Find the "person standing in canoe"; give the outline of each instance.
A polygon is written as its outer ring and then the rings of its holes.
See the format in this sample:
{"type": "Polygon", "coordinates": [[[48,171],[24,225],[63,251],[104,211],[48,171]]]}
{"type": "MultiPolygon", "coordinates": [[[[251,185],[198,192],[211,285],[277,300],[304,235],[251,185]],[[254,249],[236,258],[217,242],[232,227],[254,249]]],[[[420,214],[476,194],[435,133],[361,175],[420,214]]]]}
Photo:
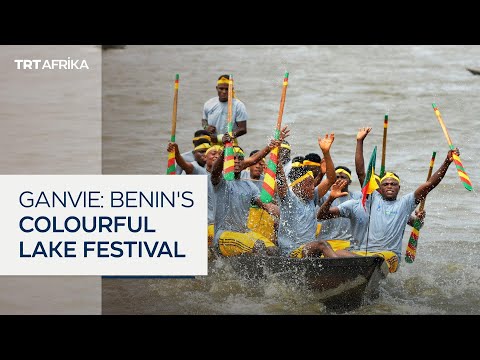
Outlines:
{"type": "MultiPolygon", "coordinates": [[[[227,126],[228,104],[228,88],[230,76],[228,75],[221,75],[218,79],[216,87],[218,96],[207,100],[204,104],[203,110],[202,127],[210,133],[213,143],[222,144],[223,135],[228,132],[227,126]]],[[[248,115],[244,103],[235,97],[235,93],[233,93],[232,106],[232,116],[234,145],[238,145],[237,138],[247,133],[247,125],[248,115]]]]}
{"type": "MultiPolygon", "coordinates": [[[[281,161],[278,165],[276,183],[278,188],[278,192],[280,208],[280,219],[278,233],[278,245],[283,256],[299,258],[316,256],[333,257],[343,256],[343,253],[336,253],[327,242],[315,239],[317,223],[316,219],[314,195],[314,177],[313,173],[303,166],[295,166],[294,160],[292,160],[293,164],[288,176],[291,184],[288,184],[281,161]]],[[[319,194],[324,195],[333,183],[335,179],[334,166],[329,152],[334,139],[334,133],[318,138],[318,144],[323,153],[326,163],[327,179],[323,180],[319,187],[319,194]]]]}
{"type": "Polygon", "coordinates": [[[453,150],[449,150],[445,160],[438,170],[424,183],[419,186],[416,190],[397,199],[400,188],[400,178],[394,172],[387,172],[380,181],[381,192],[373,191],[367,201],[364,209],[360,200],[350,200],[335,207],[330,207],[334,200],[339,197],[348,194],[340,190],[345,186],[344,180],[340,180],[333,185],[329,197],[319,210],[318,215],[319,219],[346,217],[355,222],[368,222],[367,226],[359,226],[367,230],[361,239],[359,250],[351,252],[358,255],[380,255],[386,259],[390,272],[397,271],[402,251],[402,238],[410,215],[417,205],[441,182],[453,160],[453,154],[460,155],[457,147],[453,150]]]}

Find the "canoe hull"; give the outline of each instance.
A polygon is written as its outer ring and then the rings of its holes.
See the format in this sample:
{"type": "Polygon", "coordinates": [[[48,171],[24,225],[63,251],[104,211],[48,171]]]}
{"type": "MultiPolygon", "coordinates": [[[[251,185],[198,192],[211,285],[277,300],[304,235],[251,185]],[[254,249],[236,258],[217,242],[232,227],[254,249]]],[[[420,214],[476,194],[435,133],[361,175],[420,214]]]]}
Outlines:
{"type": "Polygon", "coordinates": [[[254,256],[250,255],[224,258],[232,267],[235,272],[250,280],[265,279],[270,276],[289,281],[313,291],[318,292],[319,298],[329,311],[342,312],[352,310],[359,307],[367,301],[378,297],[380,281],[388,275],[388,267],[383,258],[379,257],[314,258],[297,259],[284,257],[254,256]]]}

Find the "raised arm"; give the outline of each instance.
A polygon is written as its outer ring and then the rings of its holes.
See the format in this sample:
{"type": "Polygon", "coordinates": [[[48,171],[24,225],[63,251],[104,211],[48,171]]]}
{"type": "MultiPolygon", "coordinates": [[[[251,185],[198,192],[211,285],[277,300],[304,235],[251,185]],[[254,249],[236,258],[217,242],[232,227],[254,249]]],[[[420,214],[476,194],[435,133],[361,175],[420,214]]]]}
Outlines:
{"type": "Polygon", "coordinates": [[[446,158],[438,170],[424,183],[418,187],[414,194],[415,196],[415,200],[417,204],[426,197],[428,193],[432,190],[440,183],[447,171],[450,165],[453,160],[453,156],[454,152],[458,157],[460,154],[458,148],[453,149],[455,150],[449,150],[446,158]]]}
{"type": "Polygon", "coordinates": [[[342,179],[338,179],[331,187],[330,195],[329,195],[328,199],[324,202],[320,208],[317,213],[317,220],[323,220],[327,219],[336,218],[340,216],[340,212],[338,207],[331,207],[332,202],[339,197],[348,195],[348,192],[342,192],[343,187],[347,186],[347,181],[342,179]]]}
{"type": "Polygon", "coordinates": [[[279,147],[285,138],[288,137],[290,130],[285,125],[280,134],[279,140],[271,139],[269,144],[264,148],[259,151],[250,157],[244,159],[241,166],[242,170],[253,165],[254,165],[264,158],[268,153],[276,147],[279,147]]]}
{"type": "Polygon", "coordinates": [[[364,162],[363,151],[363,144],[364,140],[369,133],[373,129],[370,127],[362,127],[357,134],[357,140],[355,156],[355,164],[357,176],[361,187],[363,187],[363,183],[365,179],[366,175],[364,162]]]}
{"type": "Polygon", "coordinates": [[[320,172],[314,180],[314,186],[317,187],[321,182],[326,173],[326,166],[325,159],[322,159],[320,163],[320,172]]]}
{"type": "Polygon", "coordinates": [[[279,161],[277,165],[276,181],[278,196],[279,194],[280,199],[284,199],[286,197],[288,190],[288,185],[284,170],[283,171],[283,166],[281,161],[279,161]]]}
{"type": "Polygon", "coordinates": [[[416,219],[418,219],[419,220],[421,225],[420,228],[424,225],[424,219],[426,215],[426,214],[425,210],[419,211],[420,210],[415,210],[415,215],[411,214],[409,218],[407,223],[408,225],[413,227],[416,219]]]}
{"type": "Polygon", "coordinates": [[[175,151],[175,159],[178,165],[184,170],[186,174],[190,174],[193,172],[194,168],[193,164],[189,162],[185,161],[181,154],[180,154],[178,146],[176,143],[169,142],[167,149],[168,152],[175,151]]]}
{"type": "Polygon", "coordinates": [[[329,152],[334,140],[334,133],[329,134],[331,135],[326,134],[324,138],[320,137],[318,139],[318,143],[322,151],[326,166],[326,179],[322,180],[322,181],[318,187],[318,194],[319,198],[325,195],[326,193],[335,182],[336,178],[335,168],[329,152]]]}
{"type": "Polygon", "coordinates": [[[224,151],[220,151],[218,157],[213,164],[211,174],[211,181],[213,185],[217,185],[221,180],[223,170],[224,156],[224,151]]]}

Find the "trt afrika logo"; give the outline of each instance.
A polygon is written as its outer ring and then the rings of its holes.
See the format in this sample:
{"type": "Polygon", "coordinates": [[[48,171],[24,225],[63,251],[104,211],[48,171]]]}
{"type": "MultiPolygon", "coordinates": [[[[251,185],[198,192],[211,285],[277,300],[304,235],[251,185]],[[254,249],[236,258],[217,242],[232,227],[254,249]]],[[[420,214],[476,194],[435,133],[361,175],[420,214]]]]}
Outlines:
{"type": "Polygon", "coordinates": [[[89,67],[86,60],[74,59],[69,58],[65,59],[53,59],[49,60],[33,59],[15,59],[16,67],[17,70],[78,70],[89,69],[89,67]]]}

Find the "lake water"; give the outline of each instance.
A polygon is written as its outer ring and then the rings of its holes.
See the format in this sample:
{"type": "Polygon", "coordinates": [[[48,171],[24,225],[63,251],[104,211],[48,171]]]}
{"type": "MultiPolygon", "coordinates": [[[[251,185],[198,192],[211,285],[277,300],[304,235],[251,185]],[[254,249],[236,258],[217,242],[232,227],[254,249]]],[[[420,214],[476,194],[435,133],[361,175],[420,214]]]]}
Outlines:
{"type": "MultiPolygon", "coordinates": [[[[336,137],[331,152],[335,165],[345,165],[354,170],[355,135],[360,127],[372,126],[373,130],[365,142],[366,162],[374,146],[378,146],[377,167],[381,159],[384,114],[389,113],[388,141],[386,155],[387,168],[395,171],[402,179],[400,195],[413,191],[425,181],[432,152],[437,151],[436,170],[446,156],[448,145],[431,107],[432,102],[437,103],[454,144],[460,148],[463,164],[473,183],[474,193],[464,189],[452,164],[443,182],[429,195],[426,205],[427,219],[420,233],[417,257],[413,264],[402,263],[401,269],[382,284],[380,299],[353,312],[357,314],[480,314],[480,235],[478,190],[480,177],[479,162],[475,159],[478,149],[480,76],[473,76],[465,67],[479,67],[480,46],[318,46],[314,45],[270,46],[251,45],[247,46],[138,46],[130,45],[124,50],[103,52],[103,172],[109,174],[165,174],[167,158],[166,145],[169,140],[174,76],[180,74],[177,132],[177,141],[181,151],[190,151],[193,132],[200,128],[203,103],[216,95],[215,86],[218,75],[233,74],[237,97],[245,102],[249,116],[248,133],[239,142],[247,152],[263,146],[271,135],[277,119],[284,71],[290,72],[283,122],[291,127],[292,156],[318,151],[317,136],[333,131],[336,137]]],[[[180,314],[326,314],[324,306],[314,299],[315,295],[284,287],[271,281],[254,288],[220,266],[203,279],[103,279],[103,313],[180,314]]],[[[404,242],[406,247],[410,230],[407,226],[404,242]]],[[[358,181],[353,182],[351,188],[359,191],[358,181]]]]}

